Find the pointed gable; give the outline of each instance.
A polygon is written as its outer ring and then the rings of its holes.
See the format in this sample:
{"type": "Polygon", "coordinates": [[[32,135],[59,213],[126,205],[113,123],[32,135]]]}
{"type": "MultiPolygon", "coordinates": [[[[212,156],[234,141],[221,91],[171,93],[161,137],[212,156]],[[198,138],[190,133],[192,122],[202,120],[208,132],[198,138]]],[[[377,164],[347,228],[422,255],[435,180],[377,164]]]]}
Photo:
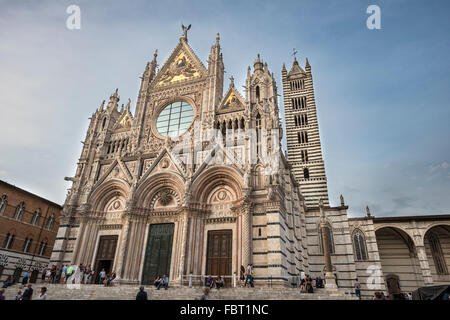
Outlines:
{"type": "Polygon", "coordinates": [[[305,74],[305,72],[300,66],[295,57],[292,68],[291,69],[288,74],[288,77],[297,76],[301,76],[305,74]]]}
{"type": "Polygon", "coordinates": [[[226,113],[232,111],[239,111],[244,109],[245,107],[245,102],[243,98],[240,94],[235,88],[234,85],[234,81],[232,80],[230,84],[230,86],[218,108],[218,113],[226,113]]]}
{"type": "Polygon", "coordinates": [[[158,73],[154,81],[154,85],[159,86],[168,85],[180,81],[188,81],[192,79],[196,79],[203,76],[206,76],[207,72],[205,67],[187,43],[181,40],[168,59],[158,73]]]}

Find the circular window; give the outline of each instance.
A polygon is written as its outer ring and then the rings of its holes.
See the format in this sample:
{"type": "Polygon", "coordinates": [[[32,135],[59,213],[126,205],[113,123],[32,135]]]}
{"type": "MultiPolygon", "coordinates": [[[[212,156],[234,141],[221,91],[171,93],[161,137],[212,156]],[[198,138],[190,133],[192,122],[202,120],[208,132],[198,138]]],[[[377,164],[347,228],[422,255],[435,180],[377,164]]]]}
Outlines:
{"type": "Polygon", "coordinates": [[[180,135],[184,133],[188,128],[192,121],[194,113],[193,109],[191,105],[185,102],[174,102],[165,107],[160,113],[158,117],[156,122],[156,126],[158,133],[164,136],[175,137],[180,135]]]}

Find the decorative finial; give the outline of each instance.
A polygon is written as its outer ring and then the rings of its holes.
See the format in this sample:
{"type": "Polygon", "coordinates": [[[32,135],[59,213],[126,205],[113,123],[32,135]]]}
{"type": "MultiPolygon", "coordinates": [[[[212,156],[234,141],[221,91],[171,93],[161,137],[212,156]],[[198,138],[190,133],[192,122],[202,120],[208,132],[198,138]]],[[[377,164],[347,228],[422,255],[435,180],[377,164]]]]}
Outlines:
{"type": "Polygon", "coordinates": [[[340,198],[341,206],[344,206],[345,204],[343,195],[341,193],[340,198]]]}
{"type": "Polygon", "coordinates": [[[190,28],[191,28],[191,24],[190,23],[188,27],[185,27],[182,23],[183,36],[180,38],[183,39],[187,42],[187,33],[190,28]]]}
{"type": "Polygon", "coordinates": [[[293,53],[292,54],[294,57],[294,61],[296,61],[296,55],[298,52],[294,47],[293,49],[293,53]]]}
{"type": "Polygon", "coordinates": [[[100,111],[103,111],[104,105],[105,104],[105,100],[103,100],[100,107],[100,111]]]}
{"type": "Polygon", "coordinates": [[[130,110],[131,99],[129,97],[128,102],[126,106],[126,111],[129,112],[130,110]]]}
{"type": "Polygon", "coordinates": [[[154,53],[154,59],[156,60],[158,53],[158,49],[156,49],[154,53]]]}
{"type": "Polygon", "coordinates": [[[366,210],[368,218],[369,217],[371,217],[371,215],[370,210],[368,206],[366,206],[366,210]]]}
{"type": "Polygon", "coordinates": [[[219,31],[216,36],[216,45],[218,45],[220,40],[220,36],[219,31]]]}

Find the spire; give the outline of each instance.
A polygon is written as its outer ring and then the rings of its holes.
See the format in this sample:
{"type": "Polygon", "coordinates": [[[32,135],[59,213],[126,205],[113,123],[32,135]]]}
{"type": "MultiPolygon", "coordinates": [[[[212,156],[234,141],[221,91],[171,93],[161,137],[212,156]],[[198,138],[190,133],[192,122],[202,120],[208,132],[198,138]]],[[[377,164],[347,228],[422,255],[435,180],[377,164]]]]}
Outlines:
{"type": "Polygon", "coordinates": [[[118,103],[120,100],[120,98],[118,94],[118,89],[116,89],[114,93],[110,96],[110,100],[108,104],[107,108],[114,107],[118,108],[117,107],[118,103]]]}
{"type": "Polygon", "coordinates": [[[254,68],[255,72],[258,70],[262,70],[263,66],[263,62],[262,64],[260,57],[260,54],[257,54],[257,58],[254,64],[254,68]]]}
{"type": "Polygon", "coordinates": [[[219,42],[220,40],[220,35],[218,31],[216,38],[216,46],[220,46],[219,42]]]}
{"type": "Polygon", "coordinates": [[[120,113],[123,113],[124,109],[124,104],[121,105],[120,113]]]}
{"type": "Polygon", "coordinates": [[[100,111],[103,111],[104,109],[105,100],[103,100],[100,106],[100,111]]]}
{"type": "Polygon", "coordinates": [[[308,68],[310,69],[311,68],[308,58],[306,58],[306,63],[305,68],[309,69],[308,68]]]}
{"type": "Polygon", "coordinates": [[[131,100],[129,97],[128,102],[126,106],[126,112],[129,113],[130,112],[130,108],[131,100]]]}
{"type": "Polygon", "coordinates": [[[286,68],[285,64],[283,61],[282,72],[286,72],[287,71],[286,68]]]}

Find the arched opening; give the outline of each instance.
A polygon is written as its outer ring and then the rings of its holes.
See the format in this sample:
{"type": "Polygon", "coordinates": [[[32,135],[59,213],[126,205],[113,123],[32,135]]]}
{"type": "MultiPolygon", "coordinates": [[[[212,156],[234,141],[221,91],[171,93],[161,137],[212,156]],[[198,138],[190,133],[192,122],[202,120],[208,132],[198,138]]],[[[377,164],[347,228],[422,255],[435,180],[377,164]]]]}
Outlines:
{"type": "Polygon", "coordinates": [[[303,171],[304,179],[309,179],[310,177],[309,170],[308,168],[304,168],[303,171]]]}
{"type": "Polygon", "coordinates": [[[450,263],[450,226],[444,225],[439,225],[431,228],[425,233],[424,240],[425,249],[431,272],[434,285],[444,284],[448,284],[450,281],[449,267],[450,263]]]}
{"type": "Polygon", "coordinates": [[[400,292],[411,292],[424,284],[423,278],[413,240],[407,233],[400,229],[395,227],[383,227],[375,231],[376,239],[382,268],[389,294],[394,295],[400,292]]]}
{"type": "Polygon", "coordinates": [[[364,233],[360,230],[358,229],[353,232],[352,240],[354,249],[355,260],[358,261],[365,261],[368,259],[367,248],[364,233]]]}
{"type": "Polygon", "coordinates": [[[260,87],[258,86],[256,86],[256,99],[259,103],[260,99],[260,87]]]}

